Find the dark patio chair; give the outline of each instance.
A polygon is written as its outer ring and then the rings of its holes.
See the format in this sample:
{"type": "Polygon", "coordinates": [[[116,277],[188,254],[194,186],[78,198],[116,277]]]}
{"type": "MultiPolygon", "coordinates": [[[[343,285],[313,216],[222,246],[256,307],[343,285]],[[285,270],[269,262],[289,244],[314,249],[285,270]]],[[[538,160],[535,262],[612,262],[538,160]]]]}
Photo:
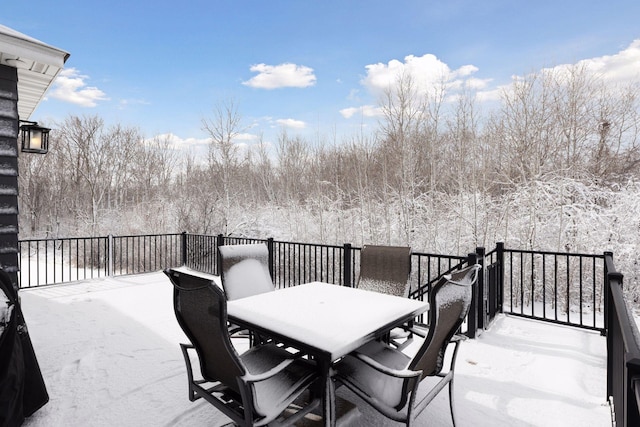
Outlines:
{"type": "Polygon", "coordinates": [[[399,350],[380,341],[372,341],[344,358],[336,366],[335,380],[345,385],[357,395],[386,417],[405,424],[409,426],[443,388],[448,384],[451,416],[455,426],[455,415],[453,391],[455,366],[459,345],[463,337],[456,334],[469,311],[472,297],[472,285],[476,282],[479,266],[473,265],[453,274],[442,277],[432,289],[430,295],[429,328],[426,330],[415,327],[411,329],[415,335],[423,336],[424,340],[413,358],[399,350]],[[422,380],[431,377],[438,377],[438,381],[422,396],[418,399],[418,390],[422,380]],[[443,372],[445,353],[450,344],[454,345],[448,370],[443,372]]]}
{"type": "Polygon", "coordinates": [[[321,400],[310,391],[318,375],[314,364],[272,343],[252,347],[243,354],[238,354],[231,342],[227,326],[227,303],[222,290],[207,278],[168,268],[165,272],[174,286],[174,310],[178,323],[192,344],[180,344],[187,368],[189,400],[194,401],[202,397],[241,426],[291,425],[319,406],[321,400]],[[196,353],[201,378],[195,379],[191,357],[196,353]],[[299,399],[306,397],[307,390],[309,395],[303,406],[299,399]]]}
{"type": "Polygon", "coordinates": [[[410,291],[409,280],[411,272],[411,247],[364,245],[361,251],[360,258],[360,274],[357,287],[361,289],[369,290],[397,296],[407,297],[410,291]]]}
{"type": "MultiPolygon", "coordinates": [[[[364,245],[360,255],[360,273],[357,288],[402,297],[408,297],[410,290],[409,282],[411,271],[411,247],[364,245]]],[[[410,344],[411,335],[405,330],[394,328],[385,339],[399,346],[410,344]]]]}
{"type": "MultiPolygon", "coordinates": [[[[227,245],[218,247],[222,284],[226,297],[229,301],[276,290],[269,271],[269,253],[266,244],[254,244],[227,245]]],[[[251,346],[257,342],[264,342],[265,338],[252,331],[244,330],[238,330],[238,336],[243,336],[248,338],[251,346]]]]}
{"type": "Polygon", "coordinates": [[[221,269],[221,278],[223,287],[228,301],[275,290],[274,285],[269,270],[269,253],[266,244],[244,244],[242,245],[225,245],[218,248],[220,257],[221,269]]]}

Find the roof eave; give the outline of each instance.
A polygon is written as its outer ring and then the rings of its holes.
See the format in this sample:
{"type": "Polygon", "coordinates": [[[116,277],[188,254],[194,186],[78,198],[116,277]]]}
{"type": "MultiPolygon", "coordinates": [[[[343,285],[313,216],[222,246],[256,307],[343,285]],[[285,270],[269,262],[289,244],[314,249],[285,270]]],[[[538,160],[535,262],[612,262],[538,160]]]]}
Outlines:
{"type": "Polygon", "coordinates": [[[18,113],[21,120],[28,120],[37,106],[42,100],[55,79],[63,69],[64,65],[70,54],[67,52],[20,33],[7,27],[0,25],[0,64],[18,68],[18,113]]]}

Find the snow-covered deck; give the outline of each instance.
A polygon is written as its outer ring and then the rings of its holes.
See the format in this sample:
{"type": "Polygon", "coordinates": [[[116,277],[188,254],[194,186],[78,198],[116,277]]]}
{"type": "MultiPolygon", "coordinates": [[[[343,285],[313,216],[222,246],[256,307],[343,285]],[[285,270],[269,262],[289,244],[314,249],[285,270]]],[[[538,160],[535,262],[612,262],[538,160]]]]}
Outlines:
{"type": "MultiPolygon", "coordinates": [[[[230,421],[205,401],[191,402],[187,399],[186,373],[178,342],[186,342],[173,314],[171,285],[163,273],[158,273],[93,280],[21,291],[22,306],[50,396],[50,402],[25,422],[24,426],[222,426],[230,421]]],[[[606,398],[606,342],[598,333],[501,315],[487,332],[462,344],[458,360],[455,396],[460,426],[606,426],[611,424],[606,398]]],[[[441,394],[418,418],[418,425],[451,426],[446,392],[441,394]]],[[[349,423],[355,427],[399,425],[380,416],[341,388],[337,394],[358,404],[361,414],[349,423]]]]}

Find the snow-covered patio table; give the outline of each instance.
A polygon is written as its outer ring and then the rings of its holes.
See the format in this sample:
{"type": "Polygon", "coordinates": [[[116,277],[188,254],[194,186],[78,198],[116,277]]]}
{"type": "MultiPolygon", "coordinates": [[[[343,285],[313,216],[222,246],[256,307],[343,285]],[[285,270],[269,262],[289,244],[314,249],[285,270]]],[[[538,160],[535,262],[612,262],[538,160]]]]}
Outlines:
{"type": "Polygon", "coordinates": [[[335,425],[335,392],[330,373],[332,363],[369,341],[381,337],[393,328],[414,318],[428,309],[429,305],[425,302],[347,287],[317,282],[302,285],[261,294],[228,302],[228,316],[232,322],[259,332],[314,356],[318,362],[324,378],[324,407],[323,412],[325,425],[335,425]]]}

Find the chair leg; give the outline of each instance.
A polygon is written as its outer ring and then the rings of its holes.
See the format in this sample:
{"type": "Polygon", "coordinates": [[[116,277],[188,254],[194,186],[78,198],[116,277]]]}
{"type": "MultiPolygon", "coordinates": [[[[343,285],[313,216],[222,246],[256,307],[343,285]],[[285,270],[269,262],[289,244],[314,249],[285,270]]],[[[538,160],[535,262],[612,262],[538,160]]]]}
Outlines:
{"type": "Polygon", "coordinates": [[[451,361],[450,368],[450,373],[451,377],[448,385],[449,387],[449,399],[451,415],[452,419],[453,427],[455,427],[456,423],[455,411],[454,394],[455,367],[456,362],[459,348],[461,342],[459,339],[454,341],[454,348],[451,361]]]}
{"type": "Polygon", "coordinates": [[[455,413],[454,396],[454,376],[452,376],[450,381],[449,384],[449,397],[451,414],[453,427],[455,427],[456,423],[455,413]]]}
{"type": "Polygon", "coordinates": [[[181,344],[180,345],[184,358],[187,371],[188,381],[188,386],[189,400],[193,402],[193,401],[197,400],[197,396],[195,390],[193,386],[193,371],[190,358],[188,350],[194,347],[189,344],[181,344]]]}

